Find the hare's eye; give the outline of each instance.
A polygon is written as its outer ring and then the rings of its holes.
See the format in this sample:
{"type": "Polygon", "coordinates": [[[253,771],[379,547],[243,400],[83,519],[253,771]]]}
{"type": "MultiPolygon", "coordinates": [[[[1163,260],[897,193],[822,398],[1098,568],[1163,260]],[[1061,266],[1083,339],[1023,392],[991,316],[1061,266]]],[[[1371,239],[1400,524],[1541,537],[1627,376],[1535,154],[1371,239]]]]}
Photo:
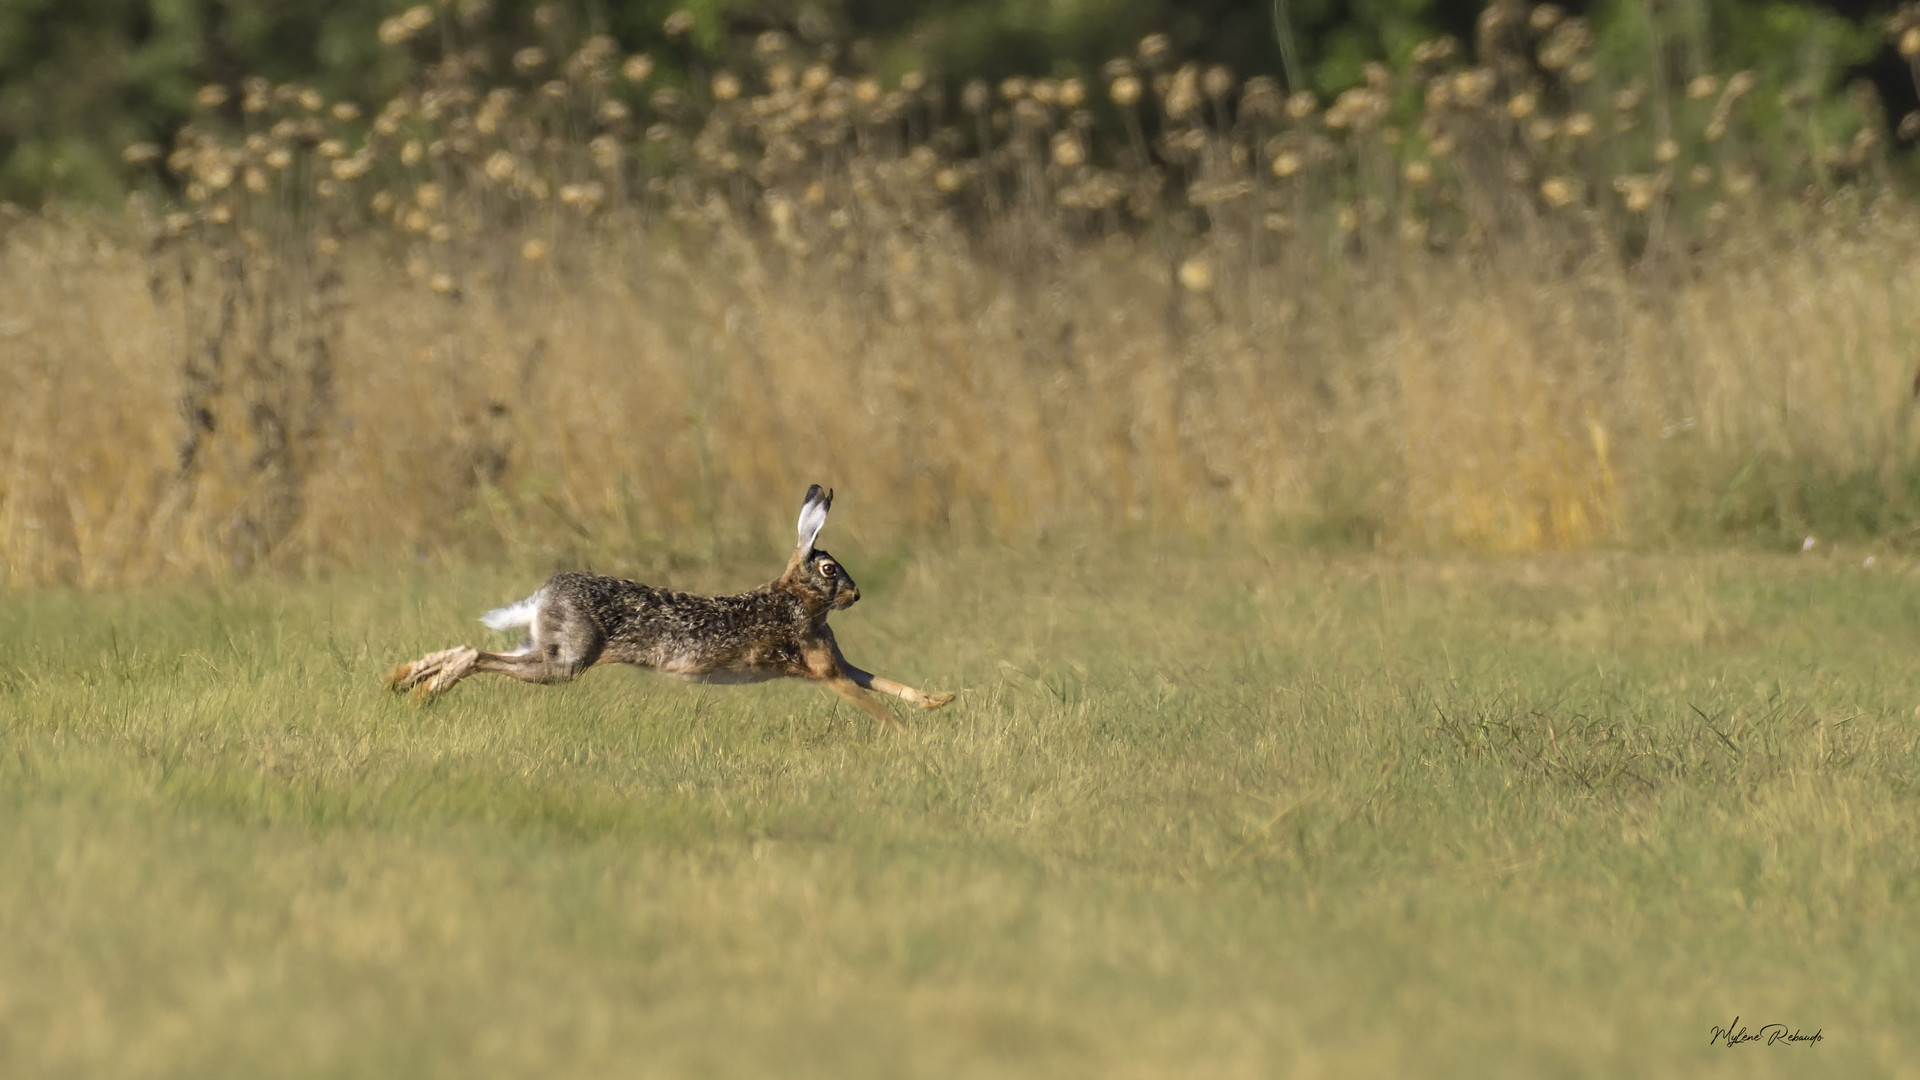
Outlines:
{"type": "Polygon", "coordinates": [[[823,561],[818,564],[818,570],[821,576],[830,578],[835,576],[836,567],[834,563],[830,561],[823,561]]]}

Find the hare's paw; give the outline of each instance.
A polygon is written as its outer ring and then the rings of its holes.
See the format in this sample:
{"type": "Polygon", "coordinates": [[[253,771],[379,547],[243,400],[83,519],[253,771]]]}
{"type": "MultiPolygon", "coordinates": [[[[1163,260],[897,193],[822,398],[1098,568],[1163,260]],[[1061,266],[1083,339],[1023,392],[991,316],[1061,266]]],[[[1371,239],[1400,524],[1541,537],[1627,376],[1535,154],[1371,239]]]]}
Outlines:
{"type": "Polygon", "coordinates": [[[411,690],[411,698],[417,702],[428,701],[449,689],[471,671],[478,656],[477,650],[463,646],[434,653],[413,662],[396,667],[388,676],[388,686],[395,691],[411,690]]]}
{"type": "Polygon", "coordinates": [[[934,693],[923,693],[919,703],[921,708],[928,710],[937,709],[955,700],[955,695],[950,692],[936,692],[934,693]]]}
{"type": "Polygon", "coordinates": [[[410,689],[424,677],[418,671],[420,662],[407,662],[396,666],[386,675],[385,684],[390,691],[399,692],[410,689]]]}
{"type": "Polygon", "coordinates": [[[408,695],[409,700],[416,705],[426,705],[435,700],[443,691],[435,688],[433,681],[424,681],[413,686],[408,695]]]}

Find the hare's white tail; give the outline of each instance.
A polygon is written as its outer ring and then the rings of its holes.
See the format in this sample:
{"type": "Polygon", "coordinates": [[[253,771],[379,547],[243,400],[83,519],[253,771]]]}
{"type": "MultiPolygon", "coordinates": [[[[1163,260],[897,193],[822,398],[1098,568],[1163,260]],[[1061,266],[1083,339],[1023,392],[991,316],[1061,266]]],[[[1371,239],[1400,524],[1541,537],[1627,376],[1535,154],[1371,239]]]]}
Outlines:
{"type": "Polygon", "coordinates": [[[531,627],[547,591],[543,588],[531,596],[520,602],[489,611],[478,620],[491,629],[499,631],[531,627]]]}

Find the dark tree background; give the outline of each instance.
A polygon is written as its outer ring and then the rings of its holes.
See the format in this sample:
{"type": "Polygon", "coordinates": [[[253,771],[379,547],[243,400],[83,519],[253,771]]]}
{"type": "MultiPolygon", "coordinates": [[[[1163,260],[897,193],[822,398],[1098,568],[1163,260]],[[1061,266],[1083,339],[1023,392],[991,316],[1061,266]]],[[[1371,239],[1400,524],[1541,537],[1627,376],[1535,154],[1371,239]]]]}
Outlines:
{"type": "MultiPolygon", "coordinates": [[[[1368,59],[1399,64],[1419,41],[1449,33],[1471,47],[1479,0],[847,0],[465,0],[448,0],[453,8],[484,5],[483,33],[499,37],[501,46],[591,32],[609,33],[626,49],[653,52],[666,79],[682,77],[689,62],[726,61],[762,30],[777,28],[836,52],[839,63],[887,76],[918,68],[949,81],[1014,74],[1092,74],[1111,56],[1127,54],[1146,33],[1167,32],[1180,55],[1228,64],[1241,74],[1270,73],[1289,85],[1331,94],[1353,83],[1368,59]],[[662,26],[680,8],[694,16],[686,42],[668,42],[662,26]]],[[[397,0],[0,0],[0,198],[37,203],[53,195],[109,200],[121,191],[120,149],[131,142],[163,139],[191,114],[196,88],[254,75],[312,85],[331,95],[375,104],[405,76],[409,58],[377,41],[379,22],[410,6],[397,0]]],[[[1882,26],[1895,4],[1865,0],[1605,0],[1562,5],[1594,20],[1604,62],[1643,70],[1658,46],[1724,68],[1754,67],[1820,94],[1840,92],[1852,78],[1871,78],[1895,121],[1916,105],[1909,68],[1885,40],[1882,26]]]]}

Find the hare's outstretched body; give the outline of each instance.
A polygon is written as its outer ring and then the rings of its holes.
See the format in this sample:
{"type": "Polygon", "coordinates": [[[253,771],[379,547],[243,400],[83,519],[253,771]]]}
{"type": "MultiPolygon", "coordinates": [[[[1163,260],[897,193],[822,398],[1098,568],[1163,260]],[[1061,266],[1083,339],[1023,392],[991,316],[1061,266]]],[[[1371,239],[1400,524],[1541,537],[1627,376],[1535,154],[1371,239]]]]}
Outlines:
{"type": "Polygon", "coordinates": [[[781,578],[744,594],[720,597],[685,594],[621,579],[571,572],[558,573],[529,599],[488,613],[481,621],[497,631],[525,627],[528,636],[512,653],[494,653],[463,646],[437,652],[393,669],[387,684],[421,698],[436,697],[473,672],[496,672],[537,684],[569,680],[595,663],[627,663],[696,681],[739,684],[792,676],[818,681],[894,730],[905,726],[865,690],[890,694],[929,710],[951,702],[952,693],[928,693],[861,670],[846,662],[827,623],[829,615],[859,600],[858,586],[830,554],[813,546],[831,505],[832,493],[813,485],[802,503],[797,546],[781,578]]]}

